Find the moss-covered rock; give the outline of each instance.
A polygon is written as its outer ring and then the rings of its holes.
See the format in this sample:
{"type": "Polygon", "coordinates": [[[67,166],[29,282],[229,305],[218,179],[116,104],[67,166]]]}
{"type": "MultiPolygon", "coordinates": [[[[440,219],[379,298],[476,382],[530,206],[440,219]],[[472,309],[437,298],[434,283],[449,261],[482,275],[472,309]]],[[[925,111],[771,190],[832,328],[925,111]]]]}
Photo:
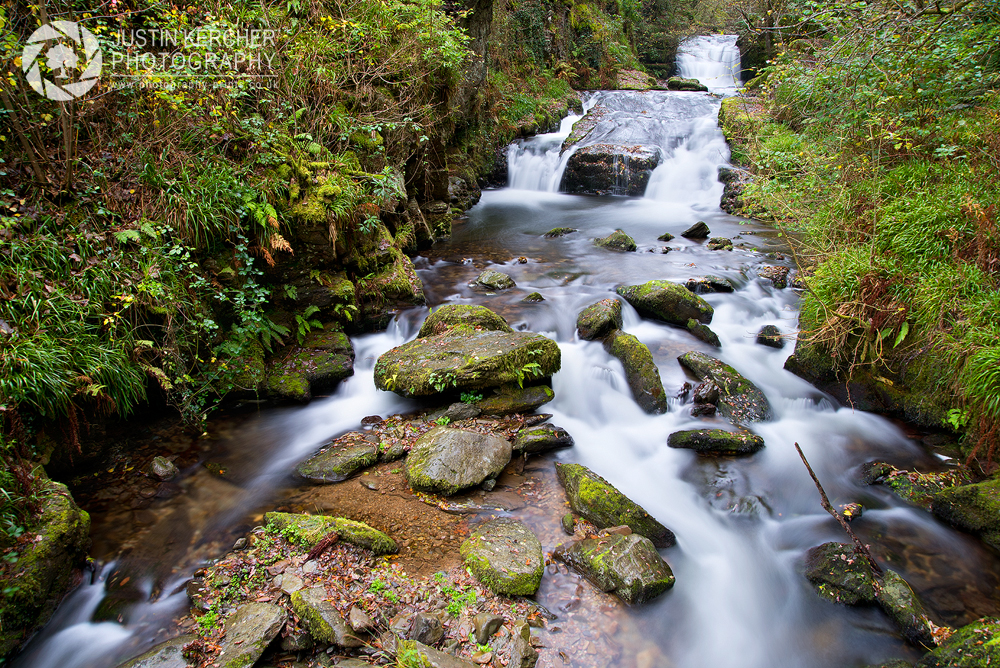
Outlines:
{"type": "Polygon", "coordinates": [[[774,286],[779,289],[785,289],[787,286],[787,280],[790,270],[787,266],[766,266],[758,268],[757,272],[760,277],[771,281],[774,286]]]}
{"type": "Polygon", "coordinates": [[[918,661],[914,668],[982,668],[989,666],[1000,665],[1000,620],[993,618],[984,618],[958,629],[939,647],[931,651],[918,661]]]}
{"type": "Polygon", "coordinates": [[[557,227],[553,228],[543,235],[546,238],[558,238],[579,231],[575,228],[563,227],[557,227]]]}
{"type": "Polygon", "coordinates": [[[671,547],[676,541],[674,534],[633,501],[629,499],[612,485],[586,467],[578,464],[555,463],[557,475],[566,492],[571,508],[576,512],[600,528],[604,528],[625,525],[638,534],[649,538],[656,547],[671,547]]]}
{"type": "Polygon", "coordinates": [[[75,504],[66,486],[46,479],[40,485],[39,495],[43,498],[41,510],[34,526],[27,529],[36,536],[18,549],[18,561],[7,569],[0,586],[5,592],[0,617],[0,657],[6,656],[16,649],[36,630],[46,623],[63,597],[73,585],[73,571],[84,564],[89,546],[90,516],[75,504]]]}
{"type": "Polygon", "coordinates": [[[704,239],[709,237],[711,233],[707,224],[702,221],[699,221],[681,233],[682,237],[690,239],[704,239]]]}
{"type": "Polygon", "coordinates": [[[495,592],[508,595],[534,595],[540,584],[544,567],[542,547],[537,537],[522,522],[509,518],[497,518],[481,524],[461,546],[460,550],[466,566],[478,580],[495,592]]]}
{"type": "Polygon", "coordinates": [[[512,449],[510,442],[496,436],[472,431],[441,427],[437,427],[422,435],[414,444],[406,460],[406,476],[412,488],[419,491],[439,493],[448,496],[497,476],[511,459],[512,449]]]}
{"type": "Polygon", "coordinates": [[[659,373],[648,347],[632,335],[616,329],[607,336],[604,344],[607,352],[622,362],[628,384],[635,400],[645,412],[653,414],[665,413],[668,409],[665,393],[659,373]]]}
{"type": "Polygon", "coordinates": [[[513,454],[534,454],[558,448],[571,447],[575,444],[573,439],[566,430],[551,424],[544,424],[531,427],[527,427],[519,430],[513,443],[513,454]]]}
{"type": "Polygon", "coordinates": [[[711,323],[715,311],[705,300],[689,291],[683,286],[664,280],[654,280],[640,285],[620,286],[616,291],[642,315],[659,319],[680,327],[686,327],[689,318],[705,324],[711,323]]]}
{"type": "Polygon", "coordinates": [[[975,484],[958,486],[941,491],[934,495],[931,506],[934,515],[958,528],[979,536],[982,540],[1000,551],[1000,477],[975,484]]]}
{"type": "Polygon", "coordinates": [[[331,532],[337,532],[340,541],[368,549],[377,555],[394,554],[399,551],[396,542],[386,534],[361,522],[343,518],[318,515],[311,515],[276,512],[267,512],[265,516],[265,522],[269,529],[279,532],[292,542],[310,549],[331,532]]]}
{"type": "Polygon", "coordinates": [[[499,291],[516,287],[515,281],[508,275],[498,271],[492,270],[484,270],[476,279],[473,283],[474,286],[490,290],[495,290],[499,291]]]}
{"type": "Polygon", "coordinates": [[[354,353],[352,345],[347,335],[338,329],[312,330],[305,338],[301,346],[292,346],[278,352],[272,359],[268,367],[265,383],[265,390],[269,396],[282,400],[302,402],[310,400],[314,392],[331,389],[343,379],[353,374],[354,353]]]}
{"type": "Polygon", "coordinates": [[[554,399],[554,391],[547,385],[538,385],[520,388],[514,384],[496,389],[493,394],[476,403],[482,414],[497,416],[529,413],[554,399]]]}
{"type": "Polygon", "coordinates": [[[686,328],[694,337],[706,343],[715,347],[722,347],[721,342],[717,334],[706,325],[692,318],[687,321],[686,328]]]}
{"type": "Polygon", "coordinates": [[[934,496],[939,492],[960,485],[967,485],[973,481],[969,471],[965,469],[954,469],[943,471],[924,473],[899,469],[885,462],[876,461],[863,464],[860,470],[861,481],[867,485],[879,484],[887,487],[903,500],[910,504],[931,511],[934,496]]]}
{"type": "Polygon", "coordinates": [[[520,385],[526,380],[540,380],[553,374],[560,369],[561,354],[557,344],[544,336],[525,332],[484,331],[471,334],[444,334],[420,338],[392,349],[380,357],[375,367],[375,380],[377,388],[410,397],[479,390],[513,384],[520,385]]]}
{"type": "Polygon", "coordinates": [[[118,665],[117,668],[187,668],[188,663],[183,654],[183,647],[197,638],[193,635],[188,634],[180,636],[159,644],[142,654],[118,665]]]}
{"type": "Polygon", "coordinates": [[[445,652],[427,646],[415,640],[403,640],[398,643],[397,648],[398,666],[418,666],[422,668],[477,668],[477,664],[445,652]]]}
{"type": "Polygon", "coordinates": [[[668,242],[674,239],[676,236],[668,232],[666,232],[657,237],[658,241],[668,242]]]}
{"type": "Polygon", "coordinates": [[[576,541],[568,547],[560,546],[553,554],[583,575],[602,591],[613,593],[628,603],[639,604],[653,599],[672,587],[675,580],[668,564],[662,559],[649,539],[634,533],[603,533],[599,536],[576,541]]]}
{"type": "Polygon", "coordinates": [[[433,311],[424,322],[418,334],[418,338],[443,334],[447,332],[458,333],[473,333],[479,331],[488,331],[513,332],[504,318],[485,307],[477,305],[446,304],[433,311]]]}
{"type": "Polygon", "coordinates": [[[735,291],[735,285],[728,279],[712,275],[706,275],[704,276],[691,278],[686,282],[685,287],[692,292],[699,294],[714,293],[731,293],[735,291]]]}
{"type": "Polygon", "coordinates": [[[612,234],[606,237],[595,239],[594,244],[600,247],[612,250],[627,252],[636,252],[637,246],[633,238],[628,235],[621,229],[616,229],[612,234]]]}
{"type": "Polygon", "coordinates": [[[733,251],[733,244],[731,239],[723,237],[715,237],[710,239],[706,246],[708,250],[716,251],[722,250],[733,251]]]}
{"type": "Polygon", "coordinates": [[[523,303],[538,303],[546,300],[543,295],[536,291],[537,292],[532,292],[525,296],[521,301],[523,303]]]}
{"type": "Polygon", "coordinates": [[[740,455],[753,454],[764,447],[764,438],[748,432],[732,432],[719,429],[700,429],[675,432],[668,437],[668,446],[676,448],[692,449],[700,454],[717,455],[740,455]]]}
{"type": "Polygon", "coordinates": [[[587,307],[577,316],[577,330],[580,338],[586,340],[593,340],[603,338],[616,329],[620,329],[623,325],[622,316],[622,306],[620,301],[612,298],[605,298],[587,307]]]}
{"type": "Polygon", "coordinates": [[[755,340],[757,344],[773,348],[780,349],[784,348],[784,340],[781,331],[774,325],[769,324],[762,326],[757,335],[755,340]]]}
{"type": "Polygon", "coordinates": [[[678,76],[671,76],[667,82],[667,89],[674,91],[707,92],[709,89],[696,78],[686,78],[678,76]]]}
{"type": "Polygon", "coordinates": [[[876,602],[876,583],[866,560],[855,553],[854,544],[830,542],[812,548],[805,553],[805,576],[813,584],[820,596],[830,601],[847,605],[872,604],[876,602]]]}
{"type": "Polygon", "coordinates": [[[329,599],[325,587],[317,586],[298,590],[291,594],[291,601],[294,612],[308,630],[309,634],[315,641],[334,644],[343,647],[358,647],[363,645],[363,641],[356,636],[341,614],[329,599]]]}
{"type": "Polygon", "coordinates": [[[914,645],[930,647],[934,645],[933,625],[930,621],[927,612],[919,598],[905,580],[894,571],[886,570],[875,589],[878,603],[899,629],[903,636],[914,645]]]}
{"type": "Polygon", "coordinates": [[[378,458],[378,448],[376,444],[367,441],[362,433],[357,433],[355,437],[345,444],[345,436],[338,439],[338,445],[329,447],[318,454],[299,464],[296,468],[296,473],[305,480],[318,483],[331,483],[345,480],[358,470],[374,465],[378,458]]]}
{"type": "Polygon", "coordinates": [[[283,607],[268,603],[255,603],[243,604],[225,623],[225,638],[220,642],[220,652],[215,661],[221,668],[250,668],[286,624],[288,613],[283,607]]]}
{"type": "Polygon", "coordinates": [[[771,419],[771,407],[764,393],[757,387],[733,368],[717,359],[699,352],[689,352],[677,358],[683,366],[688,369],[700,380],[711,380],[719,389],[718,409],[724,416],[737,423],[764,421],[771,419]]]}

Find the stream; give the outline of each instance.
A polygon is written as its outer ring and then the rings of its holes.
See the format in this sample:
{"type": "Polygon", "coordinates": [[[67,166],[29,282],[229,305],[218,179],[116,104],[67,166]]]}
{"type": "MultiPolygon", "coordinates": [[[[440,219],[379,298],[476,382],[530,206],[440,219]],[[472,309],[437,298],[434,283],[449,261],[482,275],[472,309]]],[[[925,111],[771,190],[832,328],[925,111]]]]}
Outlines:
{"type": "MultiPolygon", "coordinates": [[[[784,240],[771,227],[722,213],[717,168],[728,164],[729,150],[715,121],[721,97],[735,92],[739,67],[734,35],[688,39],[677,58],[682,76],[702,79],[711,93],[607,91],[587,95],[585,111],[599,104],[609,111],[582,144],[623,142],[657,147],[661,158],[643,197],[591,197],[558,192],[568,154],[558,149],[579,117],[569,116],[554,133],[517,141],[508,151],[509,187],[484,192],[481,202],[455,223],[452,237],[414,260],[430,303],[480,303],[503,315],[514,328],[544,333],[560,343],[563,369],[552,378],[556,399],[542,409],[573,436],[576,447],[533,460],[534,469],[551,471],[553,460],[583,463],[611,482],[677,534],[678,546],[661,551],[677,577],[675,588],[643,607],[567,605],[580,583],[573,574],[546,574],[536,599],[560,617],[550,627],[574,617],[593,627],[568,644],[550,629],[539,632],[545,644],[575,647],[563,661],[575,666],[608,665],[587,655],[595,637],[616,650],[613,666],[686,668],[845,667],[918,656],[880,610],[839,606],[821,600],[801,573],[802,554],[817,543],[848,540],[840,527],[820,506],[819,496],[792,444],[799,443],[835,505],[861,501],[866,512],[853,526],[881,563],[901,573],[920,594],[937,621],[956,626],[1000,611],[999,562],[979,541],[940,524],[929,513],[907,506],[882,488],[863,486],[856,469],[873,458],[924,471],[946,467],[946,458],[890,420],[842,406],[782,367],[794,348],[799,296],[793,288],[779,289],[757,275],[762,266],[787,264],[784,240]],[[659,278],[680,282],[708,273],[730,279],[737,291],[704,295],[716,311],[711,326],[722,342],[721,352],[668,325],[643,319],[625,303],[625,330],[650,347],[672,405],[666,415],[646,415],[632,399],[621,364],[597,342],[580,341],[574,332],[577,312],[621,286],[659,278]],[[767,394],[775,419],[753,425],[767,447],[749,458],[708,458],[666,447],[667,436],[677,430],[725,425],[723,418],[691,418],[690,399],[676,398],[689,378],[675,358],[698,349],[733,365],[767,394]],[[737,245],[733,251],[709,251],[703,242],[680,238],[681,232],[699,220],[737,245]],[[511,275],[518,287],[492,295],[468,285],[487,266],[511,275]],[[592,244],[618,227],[636,239],[638,253],[617,253],[592,244]],[[777,325],[787,340],[783,350],[757,345],[754,335],[765,324],[777,325]],[[542,235],[555,226],[579,231],[553,240],[542,235]],[[520,302],[531,291],[545,296],[539,304],[520,302]],[[676,236],[669,242],[656,241],[666,231],[676,236]]],[[[272,409],[214,422],[208,456],[230,468],[224,481],[197,464],[182,471],[176,494],[141,511],[123,509],[94,516],[95,569],[13,663],[16,668],[108,668],[165,638],[188,605],[183,586],[195,569],[220,556],[268,510],[297,489],[290,470],[330,438],[358,427],[362,416],[410,411],[416,404],[373,387],[372,373],[378,355],[414,337],[428,310],[404,312],[385,332],[355,337],[356,372],[331,395],[299,408],[272,409]]],[[[546,553],[558,542],[560,504],[512,511],[537,529],[546,553]]],[[[563,665],[544,653],[539,666],[563,665]]]]}

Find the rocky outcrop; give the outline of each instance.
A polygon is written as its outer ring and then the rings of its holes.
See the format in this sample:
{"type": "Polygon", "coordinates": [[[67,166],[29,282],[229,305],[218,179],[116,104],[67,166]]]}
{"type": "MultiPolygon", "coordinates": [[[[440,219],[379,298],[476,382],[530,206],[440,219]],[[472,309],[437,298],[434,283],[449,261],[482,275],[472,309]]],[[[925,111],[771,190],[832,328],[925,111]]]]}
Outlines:
{"type": "Polygon", "coordinates": [[[752,174],[747,170],[735,167],[724,167],[719,169],[718,180],[724,184],[724,188],[719,207],[731,215],[740,215],[744,209],[742,197],[743,190],[752,180],[752,174]]]}
{"type": "Polygon", "coordinates": [[[593,340],[603,338],[615,330],[623,327],[621,302],[612,298],[605,298],[589,306],[579,313],[577,320],[577,331],[580,338],[584,340],[593,340]]]}
{"type": "Polygon", "coordinates": [[[457,334],[458,333],[471,334],[482,331],[514,332],[504,318],[485,307],[477,305],[446,304],[433,311],[424,322],[418,334],[418,339],[447,333],[457,334]]]}
{"type": "Polygon", "coordinates": [[[977,535],[985,542],[1000,551],[1000,479],[992,479],[980,483],[953,487],[939,492],[933,498],[931,508],[934,515],[964,531],[977,535]]]}
{"type": "Polygon", "coordinates": [[[674,432],[668,438],[668,446],[675,448],[691,449],[700,454],[713,455],[742,455],[753,454],[764,447],[764,438],[748,432],[732,432],[719,429],[702,429],[674,432]]]}
{"type": "Polygon", "coordinates": [[[627,252],[636,252],[637,246],[633,238],[620,229],[616,229],[613,233],[606,237],[595,239],[594,244],[602,248],[618,251],[627,252]]]}
{"type": "Polygon", "coordinates": [[[309,515],[278,512],[269,512],[264,515],[266,525],[284,535],[289,541],[306,548],[312,548],[322,539],[332,533],[337,533],[340,541],[368,549],[376,555],[394,554],[399,551],[396,542],[386,534],[358,521],[342,518],[319,515],[309,515]]]}
{"type": "Polygon", "coordinates": [[[632,395],[641,408],[647,413],[658,414],[667,412],[669,408],[666,400],[666,396],[659,373],[648,347],[631,334],[627,334],[619,330],[615,330],[605,338],[604,346],[607,352],[621,361],[632,395]]]}
{"type": "Polygon", "coordinates": [[[486,522],[475,529],[467,540],[463,542],[460,549],[466,566],[478,580],[495,592],[508,595],[533,595],[539,587],[543,573],[544,563],[541,544],[536,536],[522,522],[508,518],[497,518],[486,522]]]}
{"type": "Polygon", "coordinates": [[[566,430],[551,424],[544,424],[525,428],[518,431],[513,444],[513,454],[535,454],[559,448],[571,447],[575,444],[573,439],[566,430]]]}
{"type": "Polygon", "coordinates": [[[277,400],[303,402],[310,400],[314,393],[331,389],[346,377],[353,375],[354,351],[349,338],[342,331],[322,329],[310,331],[300,346],[292,346],[276,354],[268,366],[264,385],[267,394],[277,400]]]}
{"type": "Polygon", "coordinates": [[[356,432],[337,439],[337,444],[326,448],[318,454],[299,464],[296,468],[296,474],[307,481],[318,483],[331,483],[345,480],[358,470],[374,465],[378,458],[378,448],[376,443],[368,441],[363,433],[356,432]]]}
{"type": "Polygon", "coordinates": [[[699,352],[690,352],[677,358],[683,366],[688,369],[700,380],[711,380],[719,389],[718,410],[725,416],[736,423],[765,421],[771,419],[771,407],[766,397],[762,391],[733,368],[717,359],[699,352]]]}
{"type": "Polygon", "coordinates": [[[668,564],[662,559],[649,539],[630,531],[625,527],[625,532],[603,532],[597,537],[578,540],[568,546],[561,546],[554,551],[554,555],[582,574],[602,591],[615,594],[627,603],[638,604],[650,601],[672,587],[675,580],[668,564]]]}
{"type": "Polygon", "coordinates": [[[600,528],[626,525],[634,532],[651,540],[655,547],[669,547],[675,544],[676,540],[673,533],[654,518],[636,503],[629,499],[612,485],[586,467],[578,464],[568,464],[556,463],[557,475],[566,492],[571,508],[576,512],[600,528]]]}
{"type": "Polygon", "coordinates": [[[703,299],[682,286],[666,280],[654,280],[640,285],[621,286],[615,291],[632,305],[641,315],[658,319],[686,329],[688,319],[694,319],[704,324],[711,323],[715,310],[703,299]]]}
{"type": "Polygon", "coordinates": [[[270,603],[247,603],[237,609],[236,613],[226,621],[224,638],[220,644],[221,649],[215,662],[222,668],[250,668],[280,631],[285,624],[288,614],[284,608],[270,603]]]}
{"type": "Polygon", "coordinates": [[[585,194],[641,196],[645,191],[652,173],[659,163],[659,153],[657,149],[641,146],[628,146],[608,144],[594,144],[577,149],[568,159],[561,185],[562,190],[570,193],[585,194]]]}
{"type": "Polygon", "coordinates": [[[496,436],[445,427],[437,427],[422,435],[414,444],[406,461],[406,476],[414,490],[438,493],[448,496],[496,477],[511,459],[512,449],[509,442],[496,436]]]}

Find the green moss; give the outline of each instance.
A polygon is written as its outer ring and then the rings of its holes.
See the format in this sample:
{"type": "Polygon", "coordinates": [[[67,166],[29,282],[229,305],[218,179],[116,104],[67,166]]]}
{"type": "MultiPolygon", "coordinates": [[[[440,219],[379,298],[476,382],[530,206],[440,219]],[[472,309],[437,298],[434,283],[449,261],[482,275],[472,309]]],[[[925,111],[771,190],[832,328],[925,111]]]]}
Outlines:
{"type": "Polygon", "coordinates": [[[665,413],[668,409],[666,397],[658,369],[647,346],[641,342],[634,336],[615,329],[605,338],[605,348],[612,355],[619,359],[622,363],[630,389],[637,403],[648,413],[665,413]]]}
{"type": "Polygon", "coordinates": [[[311,515],[270,512],[265,514],[265,522],[268,527],[284,535],[291,541],[306,548],[311,548],[330,532],[336,532],[342,541],[368,549],[377,555],[394,554],[399,550],[397,544],[386,534],[358,521],[319,515],[311,515]]]}
{"type": "Polygon", "coordinates": [[[943,645],[932,650],[917,663],[915,668],[982,668],[1000,663],[1000,620],[987,617],[957,629],[943,645]]]}
{"type": "Polygon", "coordinates": [[[494,394],[483,399],[475,404],[485,415],[505,415],[517,413],[525,414],[531,412],[554,399],[554,391],[547,385],[539,385],[520,388],[515,385],[502,388],[494,394]]]}
{"type": "Polygon", "coordinates": [[[701,297],[692,293],[683,286],[664,280],[654,280],[640,285],[620,286],[616,291],[642,315],[656,318],[681,327],[686,327],[688,319],[693,319],[705,324],[711,323],[715,310],[701,297]]]}
{"type": "Polygon", "coordinates": [[[594,240],[594,244],[600,247],[612,250],[627,252],[634,252],[638,249],[635,241],[621,229],[616,229],[612,234],[607,237],[594,240]]]}
{"type": "Polygon", "coordinates": [[[699,352],[690,352],[678,357],[678,361],[700,380],[711,380],[718,386],[720,394],[719,409],[721,413],[735,422],[753,422],[769,420],[771,416],[771,407],[763,392],[733,368],[717,359],[699,352]]]}
{"type": "Polygon", "coordinates": [[[544,568],[544,562],[541,544],[532,532],[520,522],[507,518],[497,518],[479,526],[461,546],[460,551],[467,567],[477,579],[496,593],[508,595],[533,595],[539,588],[544,568]]]}
{"type": "Polygon", "coordinates": [[[578,315],[576,324],[580,338],[586,340],[592,340],[605,337],[613,331],[622,327],[622,306],[620,301],[611,298],[607,298],[587,307],[578,315]]]}
{"type": "Polygon", "coordinates": [[[933,498],[932,510],[935,515],[961,529],[978,535],[987,543],[1000,550],[1000,479],[995,478],[977,484],[958,486],[938,492],[933,498]]]}
{"type": "Polygon", "coordinates": [[[294,612],[309,630],[309,635],[319,642],[335,643],[339,635],[314,603],[309,600],[309,589],[301,589],[292,593],[290,598],[294,612]]]}
{"type": "Polygon", "coordinates": [[[477,331],[490,331],[513,332],[505,319],[484,306],[472,305],[447,304],[440,307],[430,314],[423,324],[418,334],[418,338],[441,334],[449,332],[473,333],[477,331]]]}
{"type": "Polygon", "coordinates": [[[876,603],[875,582],[870,569],[864,558],[857,555],[852,544],[830,542],[810,549],[805,555],[805,576],[814,586],[820,596],[830,601],[847,605],[867,604],[876,603]]]}
{"type": "Polygon", "coordinates": [[[669,567],[656,551],[652,542],[647,538],[635,534],[627,535],[613,533],[576,541],[567,549],[561,547],[556,549],[556,555],[583,574],[601,590],[614,593],[628,603],[643,603],[655,598],[674,585],[675,579],[669,567]]]}
{"type": "Polygon", "coordinates": [[[764,447],[764,438],[748,432],[732,432],[719,429],[701,429],[675,432],[668,437],[668,446],[676,448],[692,449],[701,454],[734,455],[753,454],[764,447]]]}
{"type": "Polygon", "coordinates": [[[544,234],[544,237],[549,238],[558,238],[579,231],[575,228],[563,227],[557,227],[553,228],[544,234]]]}

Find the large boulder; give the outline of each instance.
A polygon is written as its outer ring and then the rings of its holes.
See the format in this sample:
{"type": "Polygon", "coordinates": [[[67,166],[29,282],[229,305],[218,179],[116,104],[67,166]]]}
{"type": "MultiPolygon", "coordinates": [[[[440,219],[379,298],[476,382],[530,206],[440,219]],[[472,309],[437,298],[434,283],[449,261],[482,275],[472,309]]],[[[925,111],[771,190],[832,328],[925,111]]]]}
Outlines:
{"type": "Polygon", "coordinates": [[[939,492],[933,498],[931,508],[934,515],[958,528],[979,536],[982,540],[996,549],[1000,549],[1000,479],[992,479],[980,483],[953,487],[939,492]]]}
{"type": "Polygon", "coordinates": [[[539,587],[544,567],[544,561],[541,544],[532,531],[519,521],[501,517],[482,523],[462,544],[460,550],[466,566],[477,579],[496,593],[508,595],[533,595],[539,587]]]}
{"type": "Polygon", "coordinates": [[[613,233],[603,238],[599,238],[594,240],[595,245],[606,249],[626,252],[636,252],[637,246],[633,238],[620,229],[616,229],[613,233]]]}
{"type": "Polygon", "coordinates": [[[556,342],[541,335],[523,332],[481,331],[473,334],[458,334],[448,333],[420,338],[392,349],[381,356],[375,366],[375,383],[379,389],[393,391],[405,397],[423,396],[479,390],[507,385],[523,385],[525,380],[532,381],[550,376],[560,369],[561,353],[556,342]]]}
{"type": "Polygon", "coordinates": [[[283,607],[269,603],[254,602],[243,605],[225,622],[225,636],[220,645],[220,652],[214,663],[223,668],[250,668],[282,629],[287,621],[288,613],[283,607]]]}
{"type": "Polygon", "coordinates": [[[447,333],[474,333],[478,331],[488,331],[513,332],[504,318],[487,308],[477,305],[446,304],[433,311],[424,322],[417,337],[421,338],[447,333]]]}
{"type": "Polygon", "coordinates": [[[915,668],[979,668],[1000,665],[1000,620],[993,618],[984,618],[958,629],[939,647],[931,651],[918,661],[915,668]]]}
{"type": "Polygon", "coordinates": [[[593,340],[603,338],[615,330],[623,327],[621,302],[612,298],[605,298],[589,306],[579,313],[577,320],[577,329],[579,337],[584,340],[593,340]]]}
{"type": "Polygon", "coordinates": [[[662,559],[649,539],[634,533],[605,532],[596,537],[583,539],[555,549],[554,555],[582,574],[604,592],[613,593],[628,603],[644,603],[658,596],[673,586],[675,579],[667,563],[662,559]]]}
{"type": "Polygon", "coordinates": [[[641,146],[631,146],[607,144],[602,143],[579,148],[568,158],[560,189],[566,192],[584,194],[640,196],[644,194],[652,172],[660,162],[658,149],[641,146]]]}
{"type": "Polygon", "coordinates": [[[600,528],[604,528],[624,525],[629,527],[632,531],[651,540],[654,546],[661,548],[673,546],[676,541],[674,534],[637,504],[628,498],[603,478],[582,465],[555,463],[556,471],[561,484],[565,489],[571,508],[576,512],[600,528]]]}
{"type": "Polygon", "coordinates": [[[753,454],[764,447],[764,438],[748,432],[734,432],[717,429],[700,429],[675,432],[668,437],[668,446],[675,448],[691,449],[700,454],[711,455],[740,455],[753,454]]]}
{"type": "Polygon", "coordinates": [[[266,393],[273,398],[284,401],[304,402],[310,400],[314,393],[331,389],[345,378],[354,374],[354,351],[349,338],[341,330],[312,330],[305,338],[301,346],[292,346],[278,353],[267,368],[264,385],[266,393]]]}
{"type": "Polygon", "coordinates": [[[632,335],[615,329],[605,340],[605,348],[610,354],[619,359],[622,363],[630,389],[635,400],[645,412],[653,414],[665,413],[668,409],[665,393],[659,373],[648,347],[632,335]]]}
{"type": "Polygon", "coordinates": [[[615,291],[632,305],[641,315],[656,318],[680,327],[686,327],[688,319],[694,319],[706,325],[712,321],[714,310],[705,300],[682,286],[666,280],[654,280],[640,285],[621,286],[615,291]]]}
{"type": "Polygon", "coordinates": [[[830,601],[847,605],[872,604],[876,602],[876,583],[869,566],[864,557],[857,555],[853,544],[830,542],[809,549],[805,556],[805,576],[813,584],[820,596],[830,601]]]}
{"type": "Polygon", "coordinates": [[[771,419],[771,407],[764,393],[755,385],[730,366],[717,359],[699,352],[690,352],[678,357],[680,363],[702,381],[711,380],[719,389],[718,409],[724,416],[737,423],[765,421],[771,419]]]}
{"type": "Polygon", "coordinates": [[[565,429],[549,424],[542,424],[537,426],[525,427],[517,432],[513,445],[513,454],[535,454],[559,448],[570,447],[574,446],[574,440],[565,429]]]}
{"type": "Polygon", "coordinates": [[[554,399],[554,393],[551,387],[544,385],[521,387],[511,385],[496,389],[494,392],[476,403],[476,407],[485,415],[500,416],[512,414],[523,414],[532,412],[538,408],[554,399]]]}
{"type": "Polygon", "coordinates": [[[695,78],[686,78],[678,76],[672,76],[667,81],[667,89],[673,91],[704,92],[708,91],[708,87],[695,78]]]}
{"type": "Polygon", "coordinates": [[[448,496],[497,476],[511,459],[512,448],[509,442],[496,436],[476,432],[445,427],[437,427],[422,435],[414,444],[406,460],[406,476],[412,488],[419,491],[439,493],[448,496]]]}
{"type": "Polygon", "coordinates": [[[388,535],[361,522],[344,518],[316,515],[311,515],[276,512],[269,512],[265,514],[265,524],[282,534],[290,541],[306,549],[311,549],[323,538],[332,532],[337,532],[340,541],[368,549],[377,555],[393,554],[398,552],[398,545],[388,535]]]}
{"type": "Polygon", "coordinates": [[[336,443],[300,464],[296,468],[296,473],[305,480],[318,483],[330,483],[343,481],[359,470],[375,464],[379,455],[377,444],[367,441],[364,434],[354,433],[338,439],[336,443]]]}
{"type": "Polygon", "coordinates": [[[159,644],[142,654],[120,664],[116,668],[187,668],[188,663],[183,654],[183,647],[196,639],[196,635],[188,634],[180,636],[159,644]]]}
{"type": "Polygon", "coordinates": [[[294,612],[305,625],[313,639],[319,642],[330,643],[343,647],[358,647],[363,645],[363,641],[357,637],[345,619],[331,601],[324,585],[296,590],[291,595],[291,601],[294,612]]]}

